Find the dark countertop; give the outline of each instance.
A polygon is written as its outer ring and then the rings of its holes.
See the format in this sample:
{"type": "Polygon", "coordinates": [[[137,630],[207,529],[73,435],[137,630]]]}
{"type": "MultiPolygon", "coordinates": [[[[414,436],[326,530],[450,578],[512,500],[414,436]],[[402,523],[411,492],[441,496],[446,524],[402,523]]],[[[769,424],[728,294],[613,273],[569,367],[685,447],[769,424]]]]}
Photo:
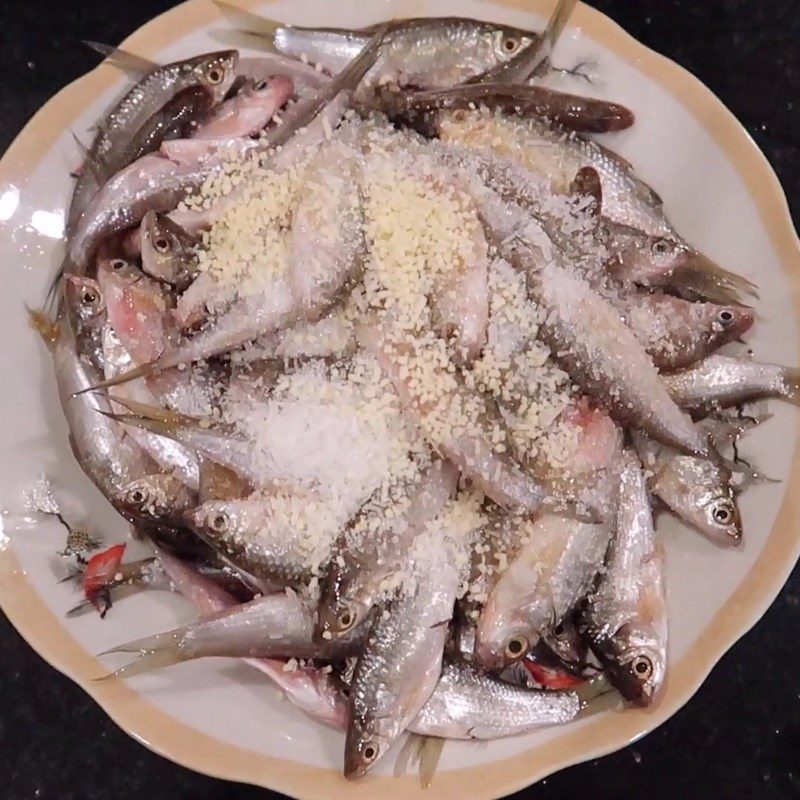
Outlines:
{"type": "MultiPolygon", "coordinates": [[[[796,568],[786,587],[760,623],[724,657],[692,701],[655,733],[614,755],[567,770],[514,797],[553,800],[584,796],[597,800],[658,800],[662,798],[768,799],[800,798],[800,570],[796,568]]],[[[271,795],[256,788],[218,781],[187,771],[147,751],[116,727],[80,689],[40,660],[0,614],[0,800],[174,800],[253,800],[271,795]]],[[[800,10],[797,0],[638,0],[593,0],[592,4],[611,16],[639,40],[679,62],[706,83],[735,113],[767,155],[789,196],[796,226],[800,221],[800,10]]],[[[84,38],[118,42],[172,2],[153,0],[110,4],[92,0],[77,3],[30,0],[7,5],[0,30],[0,150],[5,149],[26,121],[53,93],[97,64],[97,57],[78,43],[84,38]]]]}

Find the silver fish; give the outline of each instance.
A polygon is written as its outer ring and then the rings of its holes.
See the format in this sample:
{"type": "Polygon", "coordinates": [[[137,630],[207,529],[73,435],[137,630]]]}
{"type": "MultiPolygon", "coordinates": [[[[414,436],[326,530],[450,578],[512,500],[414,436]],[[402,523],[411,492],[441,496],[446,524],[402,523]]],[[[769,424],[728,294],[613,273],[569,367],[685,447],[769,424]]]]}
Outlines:
{"type": "Polygon", "coordinates": [[[438,131],[441,141],[490,150],[499,155],[511,157],[548,184],[552,192],[558,194],[570,193],[573,180],[582,168],[591,167],[600,176],[603,214],[611,220],[680,248],[685,254],[689,267],[705,276],[709,289],[715,285],[723,286],[736,294],[752,294],[756,290],[752,283],[717,266],[683,240],[667,218],[661,198],[636,175],[632,165],[620,156],[594,141],[585,139],[554,124],[532,117],[519,121],[495,115],[454,113],[441,117],[438,131]]]}
{"type": "MultiPolygon", "coordinates": [[[[522,470],[506,452],[499,452],[492,440],[489,430],[492,414],[484,402],[477,422],[485,426],[484,431],[477,434],[469,431],[454,436],[452,430],[426,423],[426,415],[434,417],[449,405],[466,408],[482,402],[471,394],[455,374],[451,383],[451,396],[439,398],[435,405],[414,394],[412,384],[401,377],[405,368],[400,364],[411,364],[424,345],[422,341],[394,344],[379,324],[362,326],[357,335],[362,346],[377,357],[379,364],[393,382],[405,406],[425,431],[435,449],[449,460],[483,492],[502,507],[508,509],[518,508],[534,513],[551,500],[544,486],[522,470]]],[[[443,376],[446,372],[446,365],[438,369],[443,376]]],[[[569,502],[559,498],[558,503],[569,502]]]]}
{"type": "Polygon", "coordinates": [[[130,164],[137,148],[130,146],[141,130],[182,90],[203,87],[213,103],[222,99],[234,80],[238,53],[234,51],[222,51],[202,55],[159,67],[142,78],[108,113],[98,125],[98,130],[89,151],[68,217],[68,229],[72,228],[95,194],[110,177],[130,164]]]}
{"type": "Polygon", "coordinates": [[[151,210],[145,214],[141,224],[141,254],[143,271],[152,277],[170,284],[180,293],[190,285],[197,273],[197,259],[193,249],[199,244],[199,238],[190,234],[166,216],[151,210]]]}
{"type": "Polygon", "coordinates": [[[743,295],[758,296],[757,287],[751,282],[720,267],[680,239],[673,236],[654,235],[603,217],[602,223],[607,239],[607,246],[611,256],[607,264],[608,274],[625,285],[634,284],[648,288],[664,288],[690,300],[701,300],[726,305],[741,303],[743,295]]]}
{"type": "Polygon", "coordinates": [[[637,292],[623,298],[621,304],[626,321],[660,370],[669,371],[686,367],[702,359],[721,346],[738,338],[752,326],[755,317],[751,310],[740,306],[722,306],[710,303],[693,303],[670,295],[642,293],[637,292]]]}
{"type": "MultiPolygon", "coordinates": [[[[340,685],[329,670],[312,666],[300,667],[293,670],[286,670],[284,659],[246,659],[248,664],[265,674],[283,691],[293,704],[316,720],[340,729],[346,726],[347,702],[340,690],[340,685]]],[[[191,602],[203,616],[219,612],[238,604],[232,595],[202,575],[195,567],[190,567],[160,548],[156,548],[157,556],[174,587],[191,602]]]]}
{"type": "Polygon", "coordinates": [[[486,740],[525,733],[543,726],[565,724],[576,719],[586,707],[590,697],[604,689],[599,682],[579,691],[542,691],[515,686],[459,660],[446,660],[437,686],[414,720],[408,726],[409,730],[417,734],[455,739],[471,739],[486,740]]]}
{"type": "MultiPolygon", "coordinates": [[[[373,83],[381,76],[387,76],[405,84],[422,87],[451,86],[483,73],[495,66],[508,61],[538,35],[532,32],[473,19],[456,17],[406,19],[390,23],[379,60],[367,78],[373,83]]],[[[261,16],[248,13],[226,3],[214,0],[235,25],[266,38],[280,53],[320,64],[331,73],[337,72],[363,48],[377,26],[356,30],[333,28],[307,28],[280,24],[261,16]]]]}
{"type": "Polygon", "coordinates": [[[256,83],[251,87],[245,87],[234,97],[218,105],[191,134],[192,138],[206,140],[224,140],[257,134],[264,129],[276,113],[293,95],[294,87],[290,77],[283,75],[275,75],[256,83]]]}
{"type": "Polygon", "coordinates": [[[610,302],[595,291],[587,281],[559,262],[568,260],[556,250],[544,230],[519,206],[505,201],[477,181],[471,180],[470,191],[477,203],[489,237],[504,258],[525,276],[530,297],[542,310],[543,321],[538,335],[550,348],[555,359],[585,394],[602,398],[610,414],[618,421],[640,427],[656,438],[687,452],[705,454],[708,447],[704,437],[670,397],[662,380],[644,349],[610,302]],[[542,248],[554,251],[555,256],[546,256],[542,248]]]}
{"type": "Polygon", "coordinates": [[[278,490],[265,496],[240,499],[208,501],[185,515],[186,523],[201,537],[233,564],[258,578],[282,585],[300,586],[308,583],[314,573],[315,562],[327,562],[330,547],[320,554],[317,550],[320,546],[314,526],[320,524],[317,519],[319,513],[312,498],[304,493],[278,490]]]}
{"type": "Polygon", "coordinates": [[[725,547],[736,547],[740,545],[743,537],[742,523],[728,467],[718,458],[697,458],[678,453],[670,448],[661,446],[641,434],[634,433],[635,446],[649,475],[648,482],[650,490],[680,518],[714,542],[725,547]]]}
{"type": "Polygon", "coordinates": [[[667,617],[665,597],[663,552],[656,540],[644,474],[638,459],[632,451],[627,451],[621,477],[616,529],[608,555],[605,571],[600,576],[596,590],[589,598],[581,614],[581,627],[607,671],[609,679],[627,700],[641,706],[648,706],[656,700],[663,688],[667,665],[667,617]]]}
{"type": "Polygon", "coordinates": [[[227,608],[186,626],[122,644],[105,652],[110,653],[128,652],[141,654],[137,659],[113,673],[117,677],[131,677],[156,669],[199,658],[210,657],[254,658],[302,658],[339,659],[355,653],[361,645],[360,634],[356,631],[349,637],[332,642],[314,643],[313,638],[313,616],[303,600],[292,591],[260,597],[248,603],[227,608]]]}
{"type": "MultiPolygon", "coordinates": [[[[325,577],[323,592],[318,609],[317,634],[320,638],[327,636],[337,637],[343,635],[364,620],[381,592],[381,584],[404,563],[415,537],[440,513],[455,490],[458,476],[451,465],[437,461],[412,488],[405,512],[386,519],[374,529],[369,521],[382,517],[386,511],[386,503],[367,504],[367,509],[357,517],[339,538],[336,547],[337,555],[332,558],[325,577]]],[[[389,504],[395,501],[390,492],[389,504]]]]}
{"type": "Polygon", "coordinates": [[[705,438],[669,396],[666,386],[639,342],[610,303],[590,288],[589,284],[570,271],[555,264],[543,267],[519,252],[508,251],[511,263],[525,271],[531,296],[546,310],[546,317],[540,331],[559,364],[588,395],[602,398],[611,415],[618,421],[640,427],[654,437],[683,451],[703,455],[709,452],[705,438]]]}
{"type": "Polygon", "coordinates": [[[120,425],[98,412],[111,412],[107,396],[96,392],[84,393],[100,376],[93,366],[79,357],[73,332],[65,315],[52,324],[42,313],[30,311],[31,324],[40,334],[48,347],[52,358],[60,402],[70,431],[70,444],[76,459],[86,474],[106,496],[110,497],[134,480],[159,471],[152,459],[130,439],[120,425]]]}
{"type": "MultiPolygon", "coordinates": [[[[69,243],[67,256],[68,272],[84,273],[101,242],[110,236],[138,224],[148,210],[169,211],[190,193],[197,190],[213,171],[220,168],[229,155],[218,151],[190,161],[179,163],[158,154],[148,154],[114,175],[95,195],[80,218],[69,243]]],[[[255,147],[255,142],[244,142],[247,147],[255,147]]]]}
{"type": "Polygon", "coordinates": [[[361,777],[382,757],[414,718],[433,692],[439,679],[448,623],[451,617],[459,580],[459,569],[441,539],[445,531],[436,531],[439,551],[414,564],[414,581],[411,587],[403,587],[398,598],[385,605],[377,606],[373,622],[357,664],[350,688],[350,721],[345,742],[344,775],[350,779],[361,777]]]}
{"type": "Polygon", "coordinates": [[[762,398],[776,397],[800,406],[800,370],[775,364],[759,363],[748,359],[717,355],[711,355],[695,366],[664,377],[668,390],[678,405],[687,408],[726,407],[762,398]]]}
{"type": "Polygon", "coordinates": [[[588,590],[601,566],[608,544],[610,532],[607,525],[591,524],[553,515],[541,515],[535,521],[509,518],[507,523],[521,526],[527,531],[527,538],[518,555],[501,575],[490,594],[478,622],[475,651],[475,662],[487,669],[499,669],[524,657],[543,635],[550,633],[588,590]]]}
{"type": "Polygon", "coordinates": [[[83,276],[67,275],[64,283],[65,303],[69,322],[74,333],[78,355],[89,360],[94,368],[102,372],[104,367],[103,350],[103,333],[107,320],[107,312],[105,300],[101,287],[97,281],[83,276]]]}

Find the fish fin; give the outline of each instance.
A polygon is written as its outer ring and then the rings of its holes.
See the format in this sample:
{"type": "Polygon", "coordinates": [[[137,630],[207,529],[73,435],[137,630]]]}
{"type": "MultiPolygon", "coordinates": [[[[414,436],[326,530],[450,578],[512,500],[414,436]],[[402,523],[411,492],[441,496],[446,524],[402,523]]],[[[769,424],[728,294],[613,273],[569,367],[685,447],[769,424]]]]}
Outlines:
{"type": "Polygon", "coordinates": [[[103,681],[113,678],[130,678],[159,669],[181,663],[184,659],[176,645],[170,648],[143,653],[132,662],[96,680],[103,681]]]}
{"type": "Polygon", "coordinates": [[[159,68],[161,65],[146,58],[117,47],[90,40],[82,40],[85,45],[102,55],[112,65],[124,72],[134,76],[140,76],[148,74],[159,68]]]}
{"type": "Polygon", "coordinates": [[[438,737],[425,736],[419,744],[419,776],[422,790],[429,788],[436,773],[446,739],[438,737]]]}
{"type": "Polygon", "coordinates": [[[199,477],[198,500],[200,504],[213,500],[241,499],[252,493],[254,487],[233,471],[204,457],[199,457],[199,477]]]}
{"type": "Polygon", "coordinates": [[[599,674],[572,691],[577,695],[581,705],[581,716],[587,716],[617,705],[619,701],[619,697],[614,688],[604,674],[599,674]]]}
{"type": "Polygon", "coordinates": [[[741,458],[735,459],[729,459],[721,457],[721,462],[730,473],[742,476],[740,480],[734,484],[732,482],[732,488],[735,493],[740,493],[749,485],[761,483],[769,483],[776,484],[781,482],[781,480],[770,477],[760,472],[747,461],[741,458]]]}
{"type": "Polygon", "coordinates": [[[257,38],[262,42],[267,39],[271,47],[276,32],[283,27],[290,27],[266,17],[252,13],[235,5],[219,0],[214,0],[214,4],[226,19],[241,32],[257,38]]]}
{"type": "Polygon", "coordinates": [[[49,349],[52,349],[59,337],[58,324],[51,320],[48,315],[41,311],[25,306],[27,311],[31,328],[37,332],[49,349]]]}
{"type": "Polygon", "coordinates": [[[593,201],[590,206],[591,215],[598,217],[602,214],[602,186],[599,174],[593,167],[587,166],[579,169],[569,187],[570,193],[588,197],[593,201]]]}

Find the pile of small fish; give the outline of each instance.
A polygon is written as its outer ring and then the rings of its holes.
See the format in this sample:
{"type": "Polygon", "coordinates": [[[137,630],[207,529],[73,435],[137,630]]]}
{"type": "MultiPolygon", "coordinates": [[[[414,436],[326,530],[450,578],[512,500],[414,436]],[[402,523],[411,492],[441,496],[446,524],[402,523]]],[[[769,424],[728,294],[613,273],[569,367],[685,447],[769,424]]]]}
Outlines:
{"type": "MultiPolygon", "coordinates": [[[[654,530],[652,507],[666,508],[719,546],[738,546],[743,535],[736,494],[758,475],[726,453],[759,418],[742,413],[741,404],[769,396],[799,402],[798,372],[715,351],[738,340],[755,321],[745,299],[756,287],[697,252],[672,226],[657,195],[622,157],[588,137],[632,126],[634,114],[619,104],[556,92],[541,82],[553,69],[549,54],[575,3],[562,0],[543,34],[470,19],[408,19],[354,31],[288,27],[226,9],[268,51],[256,59],[225,50],[162,66],[111,48],[110,60],[136,74],[136,83],[99,122],[79,172],[68,216],[66,254],[51,295],[54,314],[30,313],[49,348],[75,458],[97,487],[155,550],[155,557],[123,564],[123,544],[81,560],[86,601],[105,613],[122,586],[168,588],[185,594],[201,615],[195,623],[114,648],[138,657],[113,674],[125,677],[207,655],[249,659],[311,717],[346,731],[344,776],[364,776],[405,731],[420,735],[437,754],[443,739],[492,739],[576,719],[613,687],[629,703],[646,707],[657,699],[668,667],[663,553],[654,530]]],[[[85,534],[71,534],[69,553],[95,546],[85,534]]]]}

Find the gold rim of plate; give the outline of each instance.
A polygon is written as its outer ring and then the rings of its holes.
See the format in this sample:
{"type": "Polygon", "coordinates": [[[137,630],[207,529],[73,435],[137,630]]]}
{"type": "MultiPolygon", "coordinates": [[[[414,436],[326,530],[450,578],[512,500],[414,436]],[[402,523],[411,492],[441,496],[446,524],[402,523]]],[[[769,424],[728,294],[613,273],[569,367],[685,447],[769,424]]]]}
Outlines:
{"type": "MultiPolygon", "coordinates": [[[[431,788],[423,791],[415,774],[402,777],[375,776],[356,783],[345,781],[338,769],[316,767],[230,745],[174,719],[119,680],[95,681],[107,670],[78,644],[33,588],[9,546],[0,555],[0,605],[16,629],[46,661],[81,686],[123,730],[152,750],[188,768],[216,777],[254,784],[305,800],[415,800],[470,797],[476,800],[490,800],[508,795],[561,769],[618,750],[666,721],[692,697],[721,656],[756,623],[780,590],[800,553],[800,490],[800,448],[796,445],[781,507],[761,554],[735,591],[680,660],[672,664],[666,691],[656,708],[605,715],[514,756],[488,763],[438,773],[431,788]]],[[[800,317],[800,246],[782,189],[769,163],[734,116],[713,93],[682,67],[638,42],[604,14],[580,2],[569,22],[586,36],[604,46],[666,89],[704,128],[737,171],[755,205],[792,291],[795,309],[800,317]]],[[[83,110],[119,79],[118,70],[104,63],[63,89],[36,113],[0,160],[0,184],[21,183],[83,110]]],[[[151,20],[124,41],[122,47],[150,58],[175,40],[220,20],[220,13],[209,0],[190,0],[151,20]]],[[[494,0],[494,4],[547,15],[553,3],[548,0],[494,0]]],[[[404,15],[419,14],[421,2],[408,0],[404,15]]],[[[259,0],[236,0],[239,6],[255,8],[259,0]]]]}

